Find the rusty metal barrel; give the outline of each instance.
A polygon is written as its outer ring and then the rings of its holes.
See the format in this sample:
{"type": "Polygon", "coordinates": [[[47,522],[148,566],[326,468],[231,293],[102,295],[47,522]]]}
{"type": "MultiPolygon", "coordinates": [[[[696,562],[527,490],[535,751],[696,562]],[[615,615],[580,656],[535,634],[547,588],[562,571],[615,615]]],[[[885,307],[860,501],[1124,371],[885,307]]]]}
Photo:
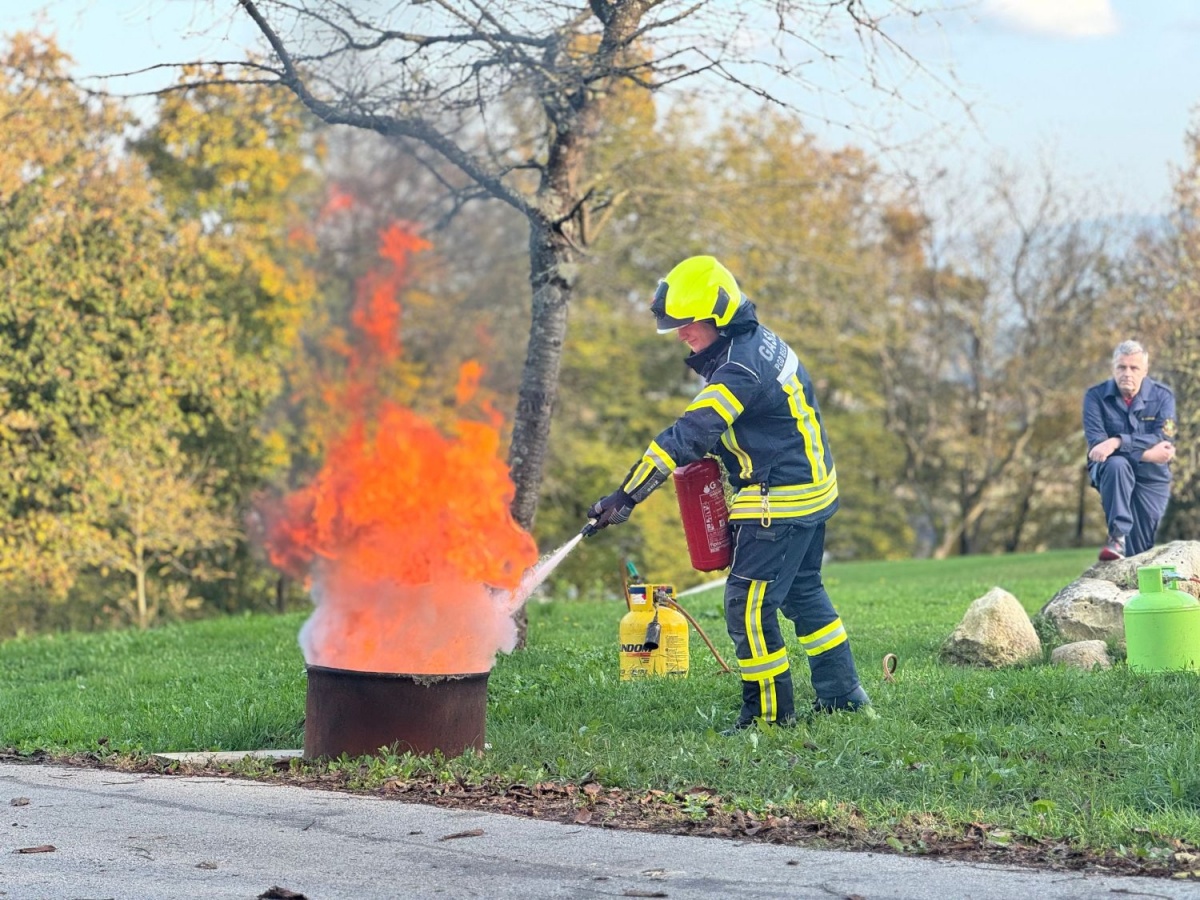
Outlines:
{"type": "Polygon", "coordinates": [[[452,675],[418,675],[365,672],[311,665],[307,667],[308,680],[304,734],[304,758],[375,755],[384,747],[425,755],[439,751],[446,757],[456,757],[469,749],[484,750],[488,673],[452,675]]]}

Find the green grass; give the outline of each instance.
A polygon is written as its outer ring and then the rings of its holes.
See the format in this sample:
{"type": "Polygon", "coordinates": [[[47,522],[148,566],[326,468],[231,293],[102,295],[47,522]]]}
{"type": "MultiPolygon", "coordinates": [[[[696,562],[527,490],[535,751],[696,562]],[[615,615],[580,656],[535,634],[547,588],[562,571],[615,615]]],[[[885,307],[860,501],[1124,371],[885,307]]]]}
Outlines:
{"type": "MultiPolygon", "coordinates": [[[[993,835],[1069,841],[1074,847],[1159,859],[1179,844],[1200,845],[1200,745],[1196,726],[1200,676],[1187,673],[1135,675],[1122,666],[1093,674],[1041,664],[994,672],[939,664],[936,651],[974,599],[996,584],[1014,592],[1031,614],[1091,562],[1091,551],[930,561],[830,565],[826,581],[851,634],[856,659],[879,716],[835,715],[790,729],[751,730],[729,739],[717,734],[735,715],[740,689],[693,633],[689,679],[619,681],[616,632],[623,602],[552,602],[530,606],[530,647],[499,659],[489,681],[488,753],[447,762],[444,770],[469,781],[494,776],[519,782],[596,780],[606,787],[673,792],[685,806],[684,791],[701,786],[732,810],[791,812],[836,823],[848,819],[885,833],[956,832],[983,822],[993,835]],[[890,651],[901,659],[895,683],[884,682],[880,659],[890,651]]],[[[300,747],[306,677],[295,637],[304,616],[229,618],[135,633],[48,636],[0,643],[0,747],[68,753],[300,747]]],[[[727,661],[734,655],[724,631],[718,590],[684,600],[727,661]]],[[[805,664],[795,653],[798,708],[811,697],[805,664]]]]}
{"type": "Polygon", "coordinates": [[[172,626],[143,633],[132,631],[55,635],[9,640],[0,646],[0,745],[27,751],[39,749],[61,752],[106,750],[124,752],[299,746],[306,688],[305,668],[296,637],[304,615],[282,617],[240,616],[172,626]]]}

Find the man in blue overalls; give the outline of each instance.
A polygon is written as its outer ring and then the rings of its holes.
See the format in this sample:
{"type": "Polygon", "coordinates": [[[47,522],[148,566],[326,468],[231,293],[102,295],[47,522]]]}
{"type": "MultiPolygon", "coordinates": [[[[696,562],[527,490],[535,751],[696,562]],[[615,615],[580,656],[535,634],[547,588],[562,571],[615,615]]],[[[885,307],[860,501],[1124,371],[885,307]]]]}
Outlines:
{"type": "Polygon", "coordinates": [[[1175,400],[1170,388],[1148,377],[1148,353],[1139,342],[1128,340],[1119,344],[1113,352],[1113,378],[1088,389],[1083,404],[1083,426],[1088,449],[1088,470],[1091,481],[1100,493],[1108,527],[1108,540],[1099,553],[1100,560],[1115,560],[1145,552],[1154,546],[1155,533],[1167,507],[1171,477],[1168,465],[1175,456],[1175,400]]]}

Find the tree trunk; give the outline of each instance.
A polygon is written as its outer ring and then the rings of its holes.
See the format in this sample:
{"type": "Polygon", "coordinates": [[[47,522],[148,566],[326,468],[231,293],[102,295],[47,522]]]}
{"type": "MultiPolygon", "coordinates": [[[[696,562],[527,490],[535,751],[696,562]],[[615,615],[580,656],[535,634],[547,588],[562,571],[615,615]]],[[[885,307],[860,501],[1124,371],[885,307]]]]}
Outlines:
{"type": "Polygon", "coordinates": [[[1079,547],[1083,546],[1086,516],[1086,500],[1087,490],[1090,485],[1086,465],[1080,471],[1077,512],[1074,539],[1074,546],[1079,547]]]}
{"type": "Polygon", "coordinates": [[[933,554],[934,559],[947,559],[957,544],[961,555],[969,555],[971,551],[970,532],[986,510],[986,490],[981,487],[974,491],[969,498],[964,498],[961,504],[959,518],[943,537],[942,541],[933,554]]]}
{"type": "Polygon", "coordinates": [[[548,444],[550,424],[556,397],[567,323],[567,312],[571,289],[569,281],[562,275],[562,264],[569,262],[572,251],[564,238],[542,222],[531,222],[530,242],[532,309],[528,346],[518,394],[518,400],[508,462],[516,490],[511,509],[516,522],[529,531],[533,526],[548,444]]]}
{"type": "Polygon", "coordinates": [[[1032,506],[1032,499],[1037,486],[1037,478],[1031,475],[1021,495],[1020,500],[1014,513],[1014,520],[1011,533],[1005,548],[1007,553],[1015,553],[1020,546],[1022,535],[1029,518],[1029,514],[1032,506]]]}
{"type": "MultiPolygon", "coordinates": [[[[563,265],[571,260],[573,251],[565,237],[545,221],[530,219],[530,243],[532,311],[526,358],[520,385],[509,458],[510,473],[516,489],[511,508],[515,521],[527,531],[532,531],[540,492],[567,326],[567,314],[572,284],[564,275],[563,265]]],[[[523,607],[514,613],[518,633],[517,648],[525,647],[528,617],[523,607]]]]}
{"type": "Polygon", "coordinates": [[[959,555],[964,556],[970,555],[972,547],[969,535],[970,529],[966,520],[966,515],[968,511],[966,502],[969,491],[967,485],[967,472],[964,468],[960,473],[960,506],[963,510],[964,516],[960,528],[958,540],[959,548],[959,555]]]}
{"type": "Polygon", "coordinates": [[[136,608],[138,627],[143,630],[147,630],[149,624],[146,585],[144,554],[144,548],[142,543],[139,539],[136,544],[135,555],[136,608]]]}

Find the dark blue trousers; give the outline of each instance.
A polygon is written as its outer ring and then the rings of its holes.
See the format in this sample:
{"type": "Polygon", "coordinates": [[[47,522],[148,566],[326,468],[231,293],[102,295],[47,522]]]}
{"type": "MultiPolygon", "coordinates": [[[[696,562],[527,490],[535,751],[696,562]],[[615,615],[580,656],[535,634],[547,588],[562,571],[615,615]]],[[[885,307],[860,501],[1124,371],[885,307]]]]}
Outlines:
{"type": "Polygon", "coordinates": [[[738,721],[745,723],[757,718],[770,722],[790,720],[794,715],[793,685],[787,648],[777,616],[780,611],[794,623],[799,642],[809,664],[813,687],[818,699],[829,703],[857,689],[859,682],[846,631],[824,587],[821,575],[825,529],[824,522],[815,526],[781,523],[763,527],[757,523],[737,523],[734,527],[734,554],[724,596],[727,630],[735,646],[742,679],[742,705],[738,721]]]}
{"type": "Polygon", "coordinates": [[[1126,457],[1113,455],[1102,463],[1089,463],[1089,472],[1092,483],[1100,493],[1110,535],[1126,537],[1125,552],[1128,557],[1144,552],[1154,546],[1155,534],[1167,507],[1171,482],[1157,480],[1151,481],[1137,479],[1137,466],[1126,457]]]}

